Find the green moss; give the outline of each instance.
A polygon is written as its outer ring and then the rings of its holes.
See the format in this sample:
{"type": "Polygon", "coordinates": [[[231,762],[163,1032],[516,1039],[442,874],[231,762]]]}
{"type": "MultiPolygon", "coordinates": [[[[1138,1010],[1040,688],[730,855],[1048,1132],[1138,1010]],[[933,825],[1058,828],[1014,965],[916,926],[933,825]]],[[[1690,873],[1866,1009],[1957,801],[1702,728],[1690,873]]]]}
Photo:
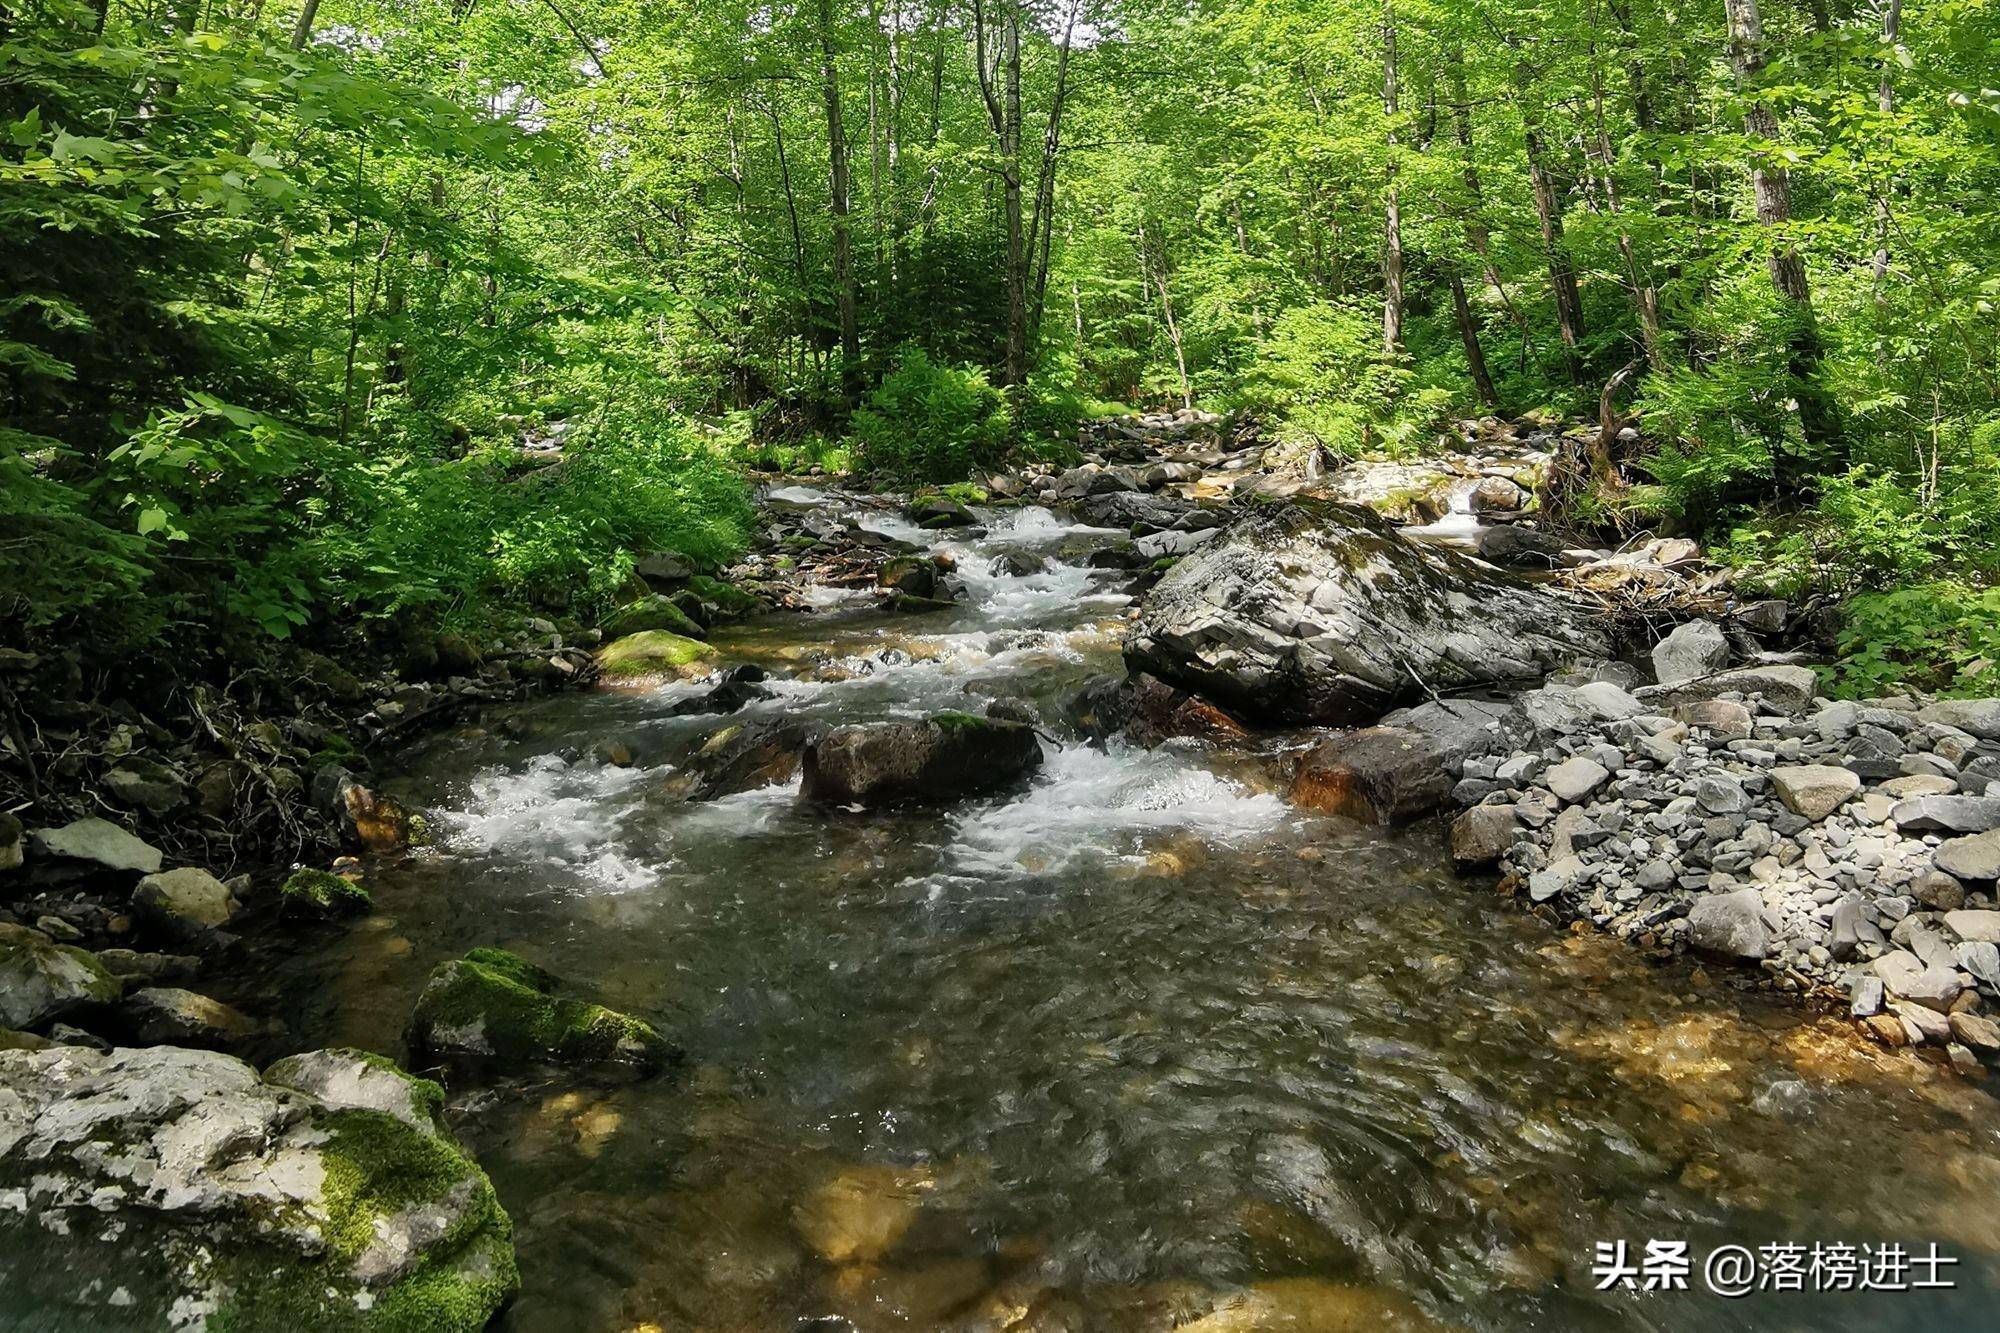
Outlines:
{"type": "Polygon", "coordinates": [[[945,484],[936,488],[936,493],[960,504],[969,505],[987,503],[989,496],[985,489],[973,483],[960,481],[945,484]]]}
{"type": "Polygon", "coordinates": [[[294,871],[279,887],[281,908],[286,915],[320,918],[343,914],[365,912],[373,901],[367,887],[330,872],[309,868],[294,871]]]}
{"type": "Polygon", "coordinates": [[[670,598],[660,594],[651,594],[620,607],[603,621],[600,627],[607,636],[614,639],[627,635],[651,631],[667,631],[689,638],[702,638],[703,630],[670,598]]]}
{"type": "Polygon", "coordinates": [[[437,969],[426,986],[413,1017],[412,1041],[420,1049],[452,1053],[452,1033],[477,1030],[492,1055],[500,1060],[584,1065],[615,1064],[656,1070],[674,1058],[674,1050],[649,1023],[604,1007],[559,994],[560,980],[513,953],[483,947],[437,969]]]}
{"type": "MultiPolygon", "coordinates": [[[[323,1122],[329,1136],[320,1149],[326,1174],[319,1203],[324,1254],[304,1259],[274,1247],[245,1247],[218,1257],[210,1283],[227,1293],[209,1325],[222,1333],[248,1333],[252,1330],[361,1330],[371,1333],[472,1333],[484,1327],[518,1286],[519,1276],[511,1241],[512,1227],[483,1171],[450,1137],[415,1129],[391,1114],[351,1108],[329,1114],[323,1122]],[[366,1289],[351,1278],[352,1265],[375,1242],[377,1221],[412,1208],[445,1204],[453,1216],[443,1235],[425,1247],[425,1261],[362,1306],[356,1300],[366,1289]]],[[[414,1088],[436,1090],[436,1085],[411,1077],[414,1088]]],[[[369,1062],[396,1068],[374,1056],[369,1062]]]]}
{"type": "Polygon", "coordinates": [[[449,1267],[434,1264],[396,1285],[378,1302],[370,1317],[370,1328],[385,1333],[430,1333],[434,1330],[480,1330],[520,1284],[514,1250],[502,1235],[477,1238],[459,1262],[449,1267]]]}
{"type": "Polygon", "coordinates": [[[619,638],[599,651],[598,657],[600,669],[607,677],[628,678],[667,674],[673,675],[692,664],[717,655],[717,650],[696,640],[663,629],[632,634],[619,638]]]}
{"type": "Polygon", "coordinates": [[[374,1242],[376,1219],[420,1205],[439,1203],[469,1177],[476,1180],[471,1197],[446,1231],[440,1248],[453,1249],[482,1229],[508,1225],[488,1182],[475,1163],[449,1137],[423,1132],[388,1114],[363,1108],[334,1111],[324,1122],[331,1135],[321,1152],[326,1174],[321,1203],[326,1212],[323,1233],[333,1258],[343,1266],[352,1263],[374,1242]]]}
{"type": "Polygon", "coordinates": [[[949,710],[930,715],[927,721],[945,731],[965,731],[986,729],[993,725],[991,720],[961,711],[949,710]]]}

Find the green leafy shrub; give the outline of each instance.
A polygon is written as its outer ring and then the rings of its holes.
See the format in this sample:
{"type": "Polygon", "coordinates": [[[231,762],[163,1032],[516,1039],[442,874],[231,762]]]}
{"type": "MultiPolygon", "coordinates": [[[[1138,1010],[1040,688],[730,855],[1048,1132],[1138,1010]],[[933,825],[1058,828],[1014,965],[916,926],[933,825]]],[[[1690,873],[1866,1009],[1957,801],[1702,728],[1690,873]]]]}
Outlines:
{"type": "Polygon", "coordinates": [[[1841,697],[1872,697],[1908,688],[1960,696],[1985,696],[2000,691],[2000,588],[1973,588],[1951,583],[1930,583],[1883,592],[1859,594],[1848,601],[1837,641],[1840,657],[1826,672],[1830,691],[1841,697]]]}
{"type": "MultiPolygon", "coordinates": [[[[1343,458],[1381,452],[1396,457],[1412,456],[1429,446],[1463,400],[1462,384],[1433,382],[1418,375],[1410,358],[1390,356],[1383,348],[1380,310],[1357,301],[1321,301],[1289,307],[1275,320],[1258,357],[1246,366],[1234,402],[1277,414],[1279,435],[1288,442],[1322,446],[1343,458]]],[[[1432,372],[1452,381],[1451,373],[1434,368],[1432,372]]]]}
{"type": "Polygon", "coordinates": [[[914,481],[964,480],[975,471],[999,465],[1006,458],[1009,430],[1005,400],[981,370],[937,364],[918,348],[904,348],[895,367],[870,396],[867,405],[853,413],[850,441],[854,458],[863,470],[914,481]]]}

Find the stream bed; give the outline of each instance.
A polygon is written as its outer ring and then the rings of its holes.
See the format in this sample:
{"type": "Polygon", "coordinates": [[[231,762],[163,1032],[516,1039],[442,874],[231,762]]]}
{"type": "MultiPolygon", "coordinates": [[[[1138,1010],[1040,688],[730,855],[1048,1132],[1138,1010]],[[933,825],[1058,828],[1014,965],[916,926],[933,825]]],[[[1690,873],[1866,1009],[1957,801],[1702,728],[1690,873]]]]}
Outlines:
{"type": "MultiPolygon", "coordinates": [[[[507,1330],[880,1328],[1215,1329],[1872,1329],[1982,1326],[2000,1288],[2000,1118],[1985,1090],[1863,1045],[1850,1033],[1683,967],[1651,967],[1605,938],[1561,935],[1451,872],[1440,828],[1372,829],[1294,809],[1280,795],[1282,735],[1247,747],[1090,745],[1065,730],[1065,704],[1091,676],[1116,669],[1129,590],[1088,556],[1124,537],[1030,507],[980,511],[982,529],[920,534],[889,509],[868,509],[863,525],[952,554],[965,587],[959,609],[902,617],[832,589],[815,615],[775,615],[715,633],[718,648],[770,670],[775,696],[729,718],[669,716],[686,684],[558,697],[414,748],[391,789],[427,815],[429,848],[369,871],[377,909],[350,932],[241,976],[231,998],[284,1018],[292,1047],[351,1044],[400,1056],[402,1027],[429,970],[479,944],[514,949],[612,1007],[655,1019],[688,1053],[678,1072],[616,1087],[557,1081],[454,1090],[454,1119],[514,1218],[525,1290],[501,1320],[507,1330]],[[1023,699],[1046,721],[1046,764],[1018,791],[938,809],[858,813],[801,806],[794,784],[693,804],[676,795],[673,770],[719,726],[775,715],[844,723],[984,705],[1023,699]],[[1949,1290],[1718,1295],[1703,1290],[1701,1260],[1717,1244],[1886,1244],[1950,1253],[1949,1290]],[[1687,1241],[1696,1263],[1689,1292],[1594,1291],[1596,1244],[1687,1241]],[[638,756],[629,768],[593,762],[592,747],[616,740],[638,756]]],[[[774,501],[838,509],[870,502],[800,487],[774,501]]]]}

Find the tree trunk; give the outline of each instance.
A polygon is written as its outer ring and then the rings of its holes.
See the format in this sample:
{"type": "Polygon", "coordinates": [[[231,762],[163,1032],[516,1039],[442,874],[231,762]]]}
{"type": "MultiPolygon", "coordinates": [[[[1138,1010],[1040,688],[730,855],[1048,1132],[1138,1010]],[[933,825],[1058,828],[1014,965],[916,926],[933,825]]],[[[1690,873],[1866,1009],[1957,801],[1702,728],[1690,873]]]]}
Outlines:
{"type": "Polygon", "coordinates": [[[306,0],[300,12],[290,39],[290,49],[296,52],[303,50],[310,40],[320,0],[306,0]]]}
{"type": "Polygon", "coordinates": [[[1495,291],[1503,307],[1519,331],[1521,340],[1521,363],[1525,365],[1531,342],[1531,328],[1511,296],[1491,255],[1490,231],[1484,217],[1483,187],[1475,156],[1470,104],[1466,83],[1463,48],[1457,48],[1452,54],[1450,65],[1450,86],[1455,136],[1463,161],[1463,178],[1468,196],[1465,230],[1468,243],[1481,262],[1483,281],[1495,291]]]}
{"type": "Polygon", "coordinates": [[[1482,404],[1490,409],[1497,409],[1499,402],[1478,337],[1478,331],[1460,274],[1453,268],[1448,277],[1456,321],[1467,360],[1470,375],[1482,404]]]}
{"type": "Polygon", "coordinates": [[[1023,406],[1022,391],[1026,376],[1026,238],[1022,219],[1020,141],[1021,111],[1021,84],[1018,0],[1010,0],[989,40],[985,0],[973,0],[975,54],[980,90],[999,149],[1006,245],[1007,324],[1002,378],[1017,431],[1023,406]]]}
{"type": "MultiPolygon", "coordinates": [[[[1813,319],[1809,286],[1803,259],[1797,247],[1782,233],[1792,220],[1788,170],[1770,163],[1767,153],[1753,148],[1751,179],[1758,224],[1774,233],[1768,261],[1771,279],[1779,295],[1794,308],[1795,320],[1790,340],[1790,361],[1800,413],[1801,432],[1808,447],[1832,444],[1837,434],[1830,407],[1816,384],[1821,350],[1813,319]]],[[[1765,67],[1767,60],[1758,0],[1724,0],[1729,27],[1728,57],[1739,93],[1749,92],[1765,67]]],[[[1755,100],[1744,111],[1745,128],[1752,141],[1775,146],[1779,137],[1777,119],[1769,105],[1755,100]]],[[[1780,475],[1791,471],[1780,459],[1780,475]]]]}
{"type": "Polygon", "coordinates": [[[1020,16],[1018,8],[1010,6],[1003,31],[1003,51],[1005,90],[1001,143],[1006,231],[1008,324],[1006,338],[1005,379],[1018,421],[1026,375],[1026,255],[1022,205],[1020,16]]]}
{"type": "Polygon", "coordinates": [[[1572,380],[1581,384],[1584,375],[1579,347],[1584,333],[1584,321],[1576,275],[1566,246],[1561,202],[1554,182],[1546,166],[1538,113],[1525,96],[1531,76],[1524,63],[1516,85],[1522,90],[1525,125],[1524,141],[1534,207],[1537,215],[1557,315],[1559,334],[1564,345],[1572,380]]]}
{"type": "Polygon", "coordinates": [[[1625,267],[1639,325],[1647,364],[1655,370],[1665,371],[1667,365],[1660,321],[1657,291],[1648,268],[1641,265],[1629,230],[1624,222],[1615,171],[1615,155],[1608,130],[1602,74],[1596,60],[1596,45],[1592,42],[1591,90],[1594,118],[1595,148],[1607,213],[1616,221],[1616,244],[1625,267]]]}
{"type": "MultiPolygon", "coordinates": [[[[1886,186],[1876,202],[1876,221],[1877,243],[1872,262],[1872,276],[1877,306],[1884,302],[1883,290],[1889,267],[1888,236],[1891,220],[1886,186]]],[[[1882,34],[1885,42],[1893,46],[1899,40],[1901,0],[1887,0],[1882,19],[1882,34]]],[[[1886,120],[1894,111],[1894,95],[1889,69],[1886,65],[1878,81],[1878,108],[1886,120]]]]}
{"type": "Polygon", "coordinates": [[[1142,221],[1138,233],[1138,246],[1143,278],[1150,276],[1160,298],[1164,321],[1174,353],[1183,406],[1192,410],[1193,399],[1183,340],[1167,284],[1167,260],[1164,241],[1161,245],[1160,262],[1156,268],[1152,264],[1148,237],[1142,221]]]}
{"type": "Polygon", "coordinates": [[[1403,341],[1404,303],[1404,280],[1400,206],[1397,176],[1397,119],[1399,112],[1396,18],[1393,3],[1385,3],[1383,17],[1384,102],[1387,149],[1387,182],[1384,199],[1384,237],[1382,262],[1384,283],[1383,325],[1385,349],[1392,356],[1400,354],[1403,341]]]}
{"type": "Polygon", "coordinates": [[[851,406],[859,397],[861,367],[858,334],[856,286],[852,258],[849,169],[836,64],[836,44],[831,0],[819,0],[818,7],[821,72],[829,140],[830,208],[832,222],[837,313],[842,354],[840,375],[843,403],[851,406]]]}
{"type": "Polygon", "coordinates": [[[1026,319],[1029,331],[1038,333],[1044,306],[1053,228],[1053,209],[1061,126],[1067,95],[1071,45],[1079,0],[1071,0],[1060,45],[1054,86],[1045,128],[1041,165],[1032,220],[1030,225],[1028,251],[1033,267],[1026,319]]]}

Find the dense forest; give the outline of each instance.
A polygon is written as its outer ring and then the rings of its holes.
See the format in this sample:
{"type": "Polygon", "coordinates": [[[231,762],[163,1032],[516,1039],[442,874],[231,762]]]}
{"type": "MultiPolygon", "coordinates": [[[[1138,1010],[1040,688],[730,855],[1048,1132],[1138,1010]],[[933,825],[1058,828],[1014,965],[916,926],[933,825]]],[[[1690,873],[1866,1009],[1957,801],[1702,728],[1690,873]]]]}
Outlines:
{"type": "Polygon", "coordinates": [[[2000,518],[2000,16],[1982,4],[1611,0],[1216,0],[1164,6],[1094,0],[818,0],[802,6],[597,0],[27,2],[0,10],[0,607],[8,638],[66,637],[116,653],[167,642],[248,644],[358,623],[476,621],[490,605],[602,606],[646,549],[721,562],[745,541],[748,470],[812,466],[949,482],[1021,454],[1061,455],[1083,418],[1163,403],[1251,413],[1300,450],[1416,456],[1477,415],[1638,423],[1563,499],[1566,522],[1603,532],[1689,530],[1774,590],[1850,596],[1843,630],[1859,685],[1968,681],[2000,646],[1990,590],[2000,518]],[[523,446],[559,444],[563,466],[522,473],[523,446]]]}

